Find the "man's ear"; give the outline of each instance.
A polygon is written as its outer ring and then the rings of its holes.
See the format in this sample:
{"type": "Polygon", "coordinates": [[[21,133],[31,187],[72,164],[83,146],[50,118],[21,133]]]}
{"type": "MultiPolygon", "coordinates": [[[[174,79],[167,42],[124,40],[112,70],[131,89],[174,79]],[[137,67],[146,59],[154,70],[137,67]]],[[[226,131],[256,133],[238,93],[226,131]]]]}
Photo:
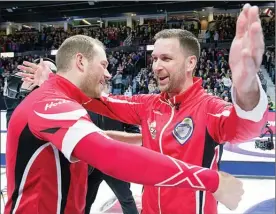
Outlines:
{"type": "Polygon", "coordinates": [[[80,53],[76,54],[76,58],[75,56],[76,61],[76,65],[78,69],[82,72],[84,71],[84,65],[85,61],[84,63],[85,59],[84,56],[81,54],[80,53]]]}
{"type": "Polygon", "coordinates": [[[188,56],[186,59],[185,65],[186,67],[186,71],[189,73],[193,73],[194,70],[196,66],[197,62],[197,57],[193,55],[192,56],[188,56]]]}

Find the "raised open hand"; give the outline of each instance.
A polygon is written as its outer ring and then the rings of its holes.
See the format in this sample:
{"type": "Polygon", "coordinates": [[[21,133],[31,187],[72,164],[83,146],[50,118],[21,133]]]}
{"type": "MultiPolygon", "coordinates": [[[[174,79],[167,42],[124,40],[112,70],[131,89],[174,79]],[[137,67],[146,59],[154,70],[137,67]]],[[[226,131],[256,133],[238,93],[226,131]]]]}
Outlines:
{"type": "Polygon", "coordinates": [[[259,72],[263,56],[264,50],[264,40],[263,33],[259,16],[259,8],[256,6],[250,6],[250,4],[245,4],[242,11],[239,16],[237,21],[236,30],[236,34],[231,46],[229,60],[230,68],[231,66],[233,84],[237,90],[237,91],[246,93],[250,91],[252,87],[252,83],[255,81],[257,72],[259,72]]]}
{"type": "Polygon", "coordinates": [[[259,8],[256,6],[252,6],[249,4],[245,4],[242,11],[239,16],[237,21],[236,30],[236,34],[231,46],[229,58],[229,62],[232,73],[232,80],[234,88],[235,96],[235,101],[240,108],[245,111],[250,111],[254,109],[260,102],[267,102],[266,97],[260,85],[257,74],[260,70],[262,60],[265,46],[264,45],[264,40],[263,33],[259,16],[259,8]]]}
{"type": "Polygon", "coordinates": [[[26,61],[23,62],[23,65],[19,65],[18,68],[19,69],[25,72],[20,72],[17,74],[23,77],[22,81],[23,80],[24,82],[28,82],[33,84],[34,85],[40,86],[43,82],[49,78],[49,74],[52,73],[51,69],[47,66],[43,60],[44,59],[40,59],[40,63],[38,64],[33,63],[26,61]]]}

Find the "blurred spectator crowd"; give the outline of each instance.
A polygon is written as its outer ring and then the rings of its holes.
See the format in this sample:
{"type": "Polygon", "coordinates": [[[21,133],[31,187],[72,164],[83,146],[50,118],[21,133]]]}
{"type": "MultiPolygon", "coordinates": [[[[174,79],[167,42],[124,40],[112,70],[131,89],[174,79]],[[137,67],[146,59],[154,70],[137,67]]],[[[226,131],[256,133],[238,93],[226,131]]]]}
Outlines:
{"type": "MultiPolygon", "coordinates": [[[[111,80],[108,82],[110,91],[108,92],[115,94],[122,94],[129,96],[136,94],[150,94],[159,93],[156,80],[152,71],[152,61],[150,57],[146,55],[146,53],[141,51],[128,53],[121,51],[116,52],[111,52],[107,54],[109,63],[108,69],[112,76],[111,80]]],[[[203,81],[203,87],[208,94],[220,97],[226,101],[231,103],[231,88],[232,84],[231,71],[228,62],[228,54],[229,50],[225,49],[215,49],[209,48],[208,50],[204,49],[203,48],[193,76],[197,77],[201,77],[203,81]]],[[[24,56],[26,57],[2,58],[0,60],[0,79],[1,91],[3,91],[4,81],[5,77],[17,72],[17,65],[22,64],[23,60],[29,61],[33,61],[41,56],[24,56]]],[[[267,51],[264,57],[263,63],[271,75],[271,79],[275,77],[275,69],[271,66],[275,61],[274,52],[267,51]]],[[[266,92],[267,89],[267,81],[260,70],[259,75],[263,87],[266,92]]],[[[45,57],[50,57],[46,55],[45,57]]]]}
{"type": "MultiPolygon", "coordinates": [[[[24,32],[22,31],[9,36],[0,38],[0,47],[1,51],[8,51],[19,52],[35,50],[48,50],[57,49],[65,39],[73,35],[82,34],[96,38],[102,41],[109,48],[121,46],[127,38],[131,37],[133,41],[139,37],[139,44],[149,44],[153,42],[154,35],[160,30],[171,27],[175,27],[188,28],[177,24],[165,23],[161,20],[156,20],[141,26],[136,27],[132,30],[124,26],[118,27],[96,28],[87,27],[83,28],[76,28],[65,33],[63,29],[45,28],[41,32],[33,31],[24,32]]],[[[126,52],[122,51],[117,51],[107,52],[109,64],[108,69],[113,78],[108,82],[110,93],[117,94],[123,94],[127,96],[138,94],[150,94],[159,93],[158,87],[152,71],[152,61],[150,56],[146,51],[126,52]]],[[[202,49],[195,71],[194,76],[202,78],[205,91],[209,94],[220,97],[226,101],[231,103],[231,88],[232,84],[231,71],[228,62],[228,57],[229,49],[221,49],[217,48],[202,49]]],[[[235,32],[235,26],[236,22],[235,18],[226,16],[215,16],[215,27],[211,30],[205,32],[205,38],[207,43],[227,39],[233,39],[235,32]]],[[[17,71],[17,65],[22,64],[23,60],[32,61],[42,56],[32,56],[28,55],[23,57],[5,58],[0,58],[0,75],[1,97],[2,95],[5,78],[17,71]]],[[[275,53],[273,49],[269,49],[264,53],[263,64],[275,85],[275,53]]],[[[275,23],[269,22],[263,22],[265,35],[275,33],[275,23]]],[[[259,75],[264,89],[267,90],[267,81],[260,70],[259,75]]],[[[188,29],[195,33],[195,26],[189,25],[188,29]]],[[[46,55],[42,57],[52,57],[46,55]]]]}
{"type": "Polygon", "coordinates": [[[123,42],[131,32],[130,28],[124,26],[120,27],[116,27],[98,28],[92,27],[74,28],[65,32],[63,28],[55,28],[51,27],[45,28],[40,32],[36,30],[26,31],[17,31],[16,33],[6,36],[0,36],[0,52],[18,52],[38,50],[53,50],[58,48],[66,38],[77,34],[81,34],[93,37],[98,39],[103,42],[106,47],[110,48],[119,46],[124,44],[123,42]]]}
{"type": "MultiPolygon", "coordinates": [[[[183,19],[183,20],[172,17],[166,23],[164,19],[151,20],[146,22],[142,25],[137,25],[132,29],[126,26],[121,26],[117,27],[113,26],[105,27],[89,27],[73,28],[65,32],[63,28],[52,28],[54,27],[43,28],[41,32],[34,30],[25,31],[27,30],[18,31],[11,35],[0,37],[0,52],[19,52],[37,50],[50,50],[57,49],[64,40],[72,35],[81,34],[91,36],[100,40],[109,48],[125,45],[133,44],[138,45],[152,44],[154,35],[162,29],[173,28],[180,28],[188,30],[192,32],[197,36],[201,31],[201,25],[199,21],[195,27],[196,21],[188,22],[189,24],[183,19]],[[130,43],[126,43],[125,41],[131,41],[130,43]]],[[[205,31],[203,39],[206,43],[215,42],[215,43],[232,40],[234,38],[236,25],[236,17],[234,17],[223,15],[214,16],[214,21],[209,23],[209,29],[205,31]]],[[[268,19],[262,19],[262,25],[265,37],[266,38],[272,38],[275,34],[275,17],[268,19]]]]}
{"type": "MultiPolygon", "coordinates": [[[[227,41],[231,41],[234,37],[235,35],[237,18],[230,16],[221,15],[217,16],[214,16],[213,27],[205,32],[204,38],[207,44],[208,43],[213,42],[217,44],[219,42],[227,41]]],[[[268,19],[262,18],[261,21],[262,26],[265,39],[271,39],[275,38],[275,17],[268,19]]]]}
{"type": "Polygon", "coordinates": [[[265,67],[269,75],[269,76],[274,84],[275,86],[275,47],[273,46],[274,47],[270,47],[266,49],[263,59],[263,64],[265,67]]]}

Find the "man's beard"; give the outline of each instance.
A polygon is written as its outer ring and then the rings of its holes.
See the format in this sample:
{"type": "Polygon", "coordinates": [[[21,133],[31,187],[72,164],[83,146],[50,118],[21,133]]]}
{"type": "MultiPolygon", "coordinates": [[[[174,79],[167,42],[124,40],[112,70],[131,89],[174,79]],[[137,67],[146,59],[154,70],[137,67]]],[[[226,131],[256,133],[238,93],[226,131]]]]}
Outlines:
{"type": "Polygon", "coordinates": [[[161,92],[165,92],[170,93],[171,87],[171,83],[170,85],[171,81],[170,79],[168,83],[169,84],[167,84],[163,86],[162,87],[159,83],[159,79],[157,82],[158,83],[158,87],[161,92]]]}
{"type": "MultiPolygon", "coordinates": [[[[179,88],[181,88],[181,85],[184,84],[185,80],[183,75],[181,78],[179,78],[177,77],[182,75],[170,75],[169,78],[169,83],[164,86],[160,86],[159,81],[158,79],[157,81],[159,90],[162,92],[169,93],[178,93],[179,88]]],[[[182,71],[177,71],[180,72],[182,71]]]]}
{"type": "Polygon", "coordinates": [[[89,74],[87,77],[82,80],[81,85],[80,87],[83,92],[89,97],[94,98],[99,98],[100,96],[101,95],[96,92],[99,91],[95,88],[100,86],[97,84],[96,84],[95,78],[93,76],[89,76],[89,74]]]}
{"type": "Polygon", "coordinates": [[[157,77],[155,77],[155,78],[157,82],[158,88],[161,92],[172,93],[170,92],[174,89],[173,85],[174,86],[173,82],[174,82],[172,77],[171,76],[167,77],[169,78],[169,80],[167,84],[162,86],[161,86],[159,82],[159,78],[157,77]]]}

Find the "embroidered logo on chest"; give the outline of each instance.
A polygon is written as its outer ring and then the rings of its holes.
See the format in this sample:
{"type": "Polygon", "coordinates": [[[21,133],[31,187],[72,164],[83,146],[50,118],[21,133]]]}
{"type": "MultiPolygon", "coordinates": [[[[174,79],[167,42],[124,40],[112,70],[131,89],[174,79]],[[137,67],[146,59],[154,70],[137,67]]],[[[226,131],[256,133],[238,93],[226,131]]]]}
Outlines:
{"type": "Polygon", "coordinates": [[[156,137],[156,121],[150,122],[148,120],[148,124],[149,130],[151,134],[152,139],[155,139],[156,137]]]}
{"type": "Polygon", "coordinates": [[[184,145],[191,136],[193,132],[194,128],[193,120],[189,117],[185,118],[181,121],[181,122],[176,125],[173,131],[173,134],[177,141],[182,145],[184,145]]]}

